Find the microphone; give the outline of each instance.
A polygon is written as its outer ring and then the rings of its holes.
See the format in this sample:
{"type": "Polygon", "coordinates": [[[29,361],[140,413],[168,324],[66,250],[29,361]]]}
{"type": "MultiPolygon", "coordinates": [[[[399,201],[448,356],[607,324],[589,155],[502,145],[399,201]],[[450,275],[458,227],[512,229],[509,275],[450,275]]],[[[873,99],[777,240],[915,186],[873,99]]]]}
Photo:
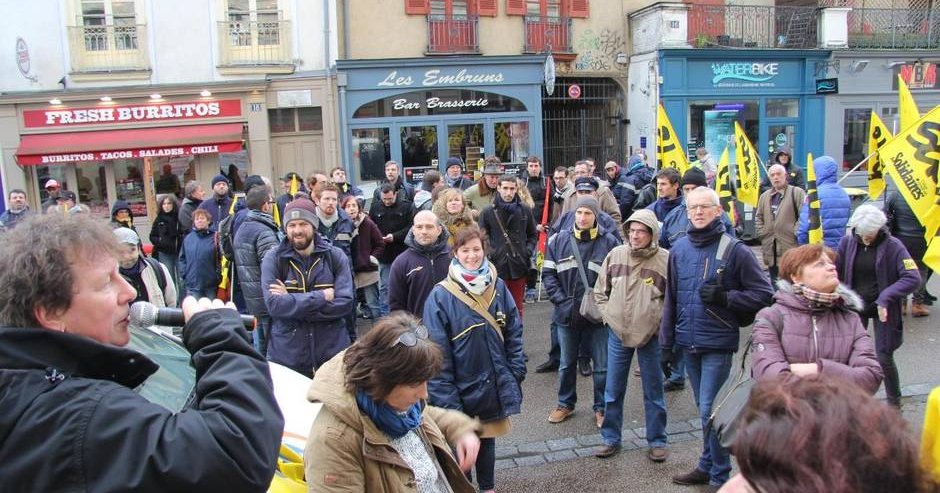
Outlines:
{"type": "MultiPolygon", "coordinates": [[[[148,327],[156,325],[174,327],[182,327],[186,324],[182,309],[178,308],[162,308],[145,301],[138,301],[130,305],[129,315],[131,324],[140,327],[148,327]]],[[[253,330],[255,327],[255,320],[253,316],[247,315],[239,315],[244,326],[248,330],[253,330]]]]}

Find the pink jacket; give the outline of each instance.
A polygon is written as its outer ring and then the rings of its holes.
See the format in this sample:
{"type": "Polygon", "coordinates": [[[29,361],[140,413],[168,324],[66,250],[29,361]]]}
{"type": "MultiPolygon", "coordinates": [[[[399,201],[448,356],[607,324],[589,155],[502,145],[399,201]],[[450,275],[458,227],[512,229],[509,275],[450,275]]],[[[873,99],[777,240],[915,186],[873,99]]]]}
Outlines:
{"type": "Polygon", "coordinates": [[[862,301],[858,295],[843,285],[837,289],[842,296],[842,302],[830,307],[813,306],[803,297],[793,294],[790,283],[780,280],[773,305],[758,312],[753,329],[752,362],[752,372],[754,379],[788,373],[790,363],[818,363],[820,374],[850,380],[872,394],[877,391],[883,378],[883,372],[876,357],[872,340],[861,323],[858,315],[849,308],[861,309],[862,301]]]}

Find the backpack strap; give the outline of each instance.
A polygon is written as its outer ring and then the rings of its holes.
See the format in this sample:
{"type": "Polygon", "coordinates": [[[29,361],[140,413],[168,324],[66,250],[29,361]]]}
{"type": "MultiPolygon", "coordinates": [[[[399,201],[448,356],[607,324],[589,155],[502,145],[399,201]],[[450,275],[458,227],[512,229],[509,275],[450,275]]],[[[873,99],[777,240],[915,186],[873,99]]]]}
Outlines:
{"type": "Polygon", "coordinates": [[[726,234],[722,234],[717,247],[715,259],[717,263],[718,267],[716,271],[716,275],[719,285],[723,285],[723,274],[730,260],[731,255],[735,247],[739,242],[741,241],[726,234]]]}
{"type": "Polygon", "coordinates": [[[504,340],[504,336],[501,327],[494,317],[488,312],[487,307],[482,306],[481,301],[464,293],[456,283],[450,282],[447,278],[437,283],[440,285],[484,319],[496,332],[500,338],[500,340],[504,340]]]}
{"type": "Polygon", "coordinates": [[[154,259],[150,257],[143,257],[145,262],[156,272],[157,281],[162,293],[166,291],[167,282],[163,266],[159,261],[154,259]]]}

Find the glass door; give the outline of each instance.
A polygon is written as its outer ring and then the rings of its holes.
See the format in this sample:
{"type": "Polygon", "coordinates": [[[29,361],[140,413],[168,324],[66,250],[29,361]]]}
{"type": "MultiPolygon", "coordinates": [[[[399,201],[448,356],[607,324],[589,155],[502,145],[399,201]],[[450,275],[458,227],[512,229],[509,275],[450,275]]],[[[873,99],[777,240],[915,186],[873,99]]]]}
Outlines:
{"type": "Polygon", "coordinates": [[[484,126],[482,122],[468,123],[448,124],[447,127],[446,157],[442,162],[446,162],[446,159],[452,157],[459,157],[465,165],[465,170],[469,172],[475,170],[479,162],[485,158],[484,135],[484,126]]]}

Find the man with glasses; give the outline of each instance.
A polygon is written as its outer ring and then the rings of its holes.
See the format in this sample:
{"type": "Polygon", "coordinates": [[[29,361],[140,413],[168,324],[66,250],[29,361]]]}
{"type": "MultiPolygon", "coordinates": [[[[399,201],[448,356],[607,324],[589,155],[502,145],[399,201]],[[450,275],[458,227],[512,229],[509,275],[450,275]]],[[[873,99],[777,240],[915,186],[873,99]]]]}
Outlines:
{"type": "MultiPolygon", "coordinates": [[[[723,212],[716,191],[706,187],[699,187],[690,191],[686,199],[686,211],[691,224],[687,234],[676,242],[670,252],[663,315],[660,327],[663,365],[670,366],[670,358],[674,348],[683,351],[687,370],[704,430],[719,388],[729,376],[734,354],[739,346],[741,320],[747,320],[772,301],[773,291],[768,277],[749,248],[728,235],[720,218],[723,212]]],[[[702,454],[696,467],[690,472],[672,477],[674,483],[685,485],[710,485],[715,490],[728,480],[731,466],[729,451],[721,447],[716,432],[705,432],[702,454]]]]}

